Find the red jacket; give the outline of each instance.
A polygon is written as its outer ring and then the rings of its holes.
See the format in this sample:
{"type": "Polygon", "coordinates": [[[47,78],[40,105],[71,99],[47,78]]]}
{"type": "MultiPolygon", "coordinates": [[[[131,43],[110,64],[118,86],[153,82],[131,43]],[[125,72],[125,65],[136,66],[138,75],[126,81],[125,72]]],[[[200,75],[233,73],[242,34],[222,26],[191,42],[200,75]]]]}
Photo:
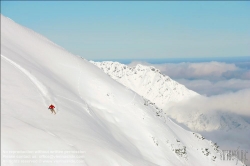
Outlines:
{"type": "Polygon", "coordinates": [[[49,107],[49,109],[54,109],[55,107],[55,106],[51,104],[49,107]]]}

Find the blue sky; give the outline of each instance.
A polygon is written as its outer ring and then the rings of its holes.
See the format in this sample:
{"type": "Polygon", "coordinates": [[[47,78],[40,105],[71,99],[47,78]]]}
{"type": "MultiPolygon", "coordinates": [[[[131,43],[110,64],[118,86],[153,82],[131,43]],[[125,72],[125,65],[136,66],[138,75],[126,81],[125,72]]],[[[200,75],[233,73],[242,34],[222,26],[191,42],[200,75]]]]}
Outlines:
{"type": "Polygon", "coordinates": [[[73,1],[75,2],[63,1],[47,2],[40,1],[36,2],[22,1],[11,2],[7,1],[1,1],[1,13],[18,23],[31,29],[45,36],[54,42],[71,52],[89,59],[139,59],[162,58],[179,58],[216,57],[250,56],[250,2],[243,1],[239,2],[223,1],[220,2],[206,1],[199,2],[195,1],[180,2],[166,1],[160,1],[156,2],[150,1],[141,2],[121,1],[116,2],[108,1],[101,2],[99,1],[91,2],[73,1]]]}

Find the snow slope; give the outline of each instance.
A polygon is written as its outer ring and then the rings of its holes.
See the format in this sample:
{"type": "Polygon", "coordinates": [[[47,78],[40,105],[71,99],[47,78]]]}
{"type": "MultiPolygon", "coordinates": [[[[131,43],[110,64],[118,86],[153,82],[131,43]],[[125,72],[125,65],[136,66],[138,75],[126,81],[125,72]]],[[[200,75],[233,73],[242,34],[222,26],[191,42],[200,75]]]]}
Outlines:
{"type": "MultiPolygon", "coordinates": [[[[186,131],[172,121],[160,110],[147,100],[112,79],[91,63],[68,52],[35,32],[24,27],[1,15],[1,111],[1,145],[2,156],[1,165],[5,166],[14,165],[69,165],[112,166],[133,165],[137,166],[156,165],[190,165],[194,166],[207,165],[235,165],[235,161],[226,161],[220,160],[220,151],[214,143],[202,138],[199,134],[186,131]],[[57,115],[53,115],[47,108],[52,103],[56,106],[57,115]]],[[[243,165],[239,161],[238,165],[243,165]]]]}

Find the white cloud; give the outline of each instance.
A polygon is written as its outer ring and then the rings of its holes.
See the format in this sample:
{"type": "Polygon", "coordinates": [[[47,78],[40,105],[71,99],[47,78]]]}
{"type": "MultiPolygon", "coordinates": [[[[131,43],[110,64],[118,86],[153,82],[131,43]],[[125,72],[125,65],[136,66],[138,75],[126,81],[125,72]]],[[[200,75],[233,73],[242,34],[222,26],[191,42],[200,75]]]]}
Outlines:
{"type": "Polygon", "coordinates": [[[233,122],[241,124],[241,127],[249,126],[249,122],[240,118],[241,117],[250,117],[250,101],[249,103],[250,95],[250,89],[240,90],[240,91],[207,97],[203,96],[198,96],[185,101],[180,102],[171,106],[167,106],[166,110],[169,115],[180,123],[183,123],[189,127],[190,129],[200,131],[204,130],[209,131],[217,129],[224,126],[221,123],[222,119],[221,118],[225,117],[230,123],[226,122],[224,127],[229,127],[226,125],[234,125],[233,122]],[[231,119],[234,118],[235,120],[231,119]]]}
{"type": "Polygon", "coordinates": [[[208,97],[202,97],[194,99],[198,101],[196,102],[190,102],[191,105],[193,103],[194,107],[200,107],[201,110],[202,108],[207,111],[204,112],[209,112],[213,110],[217,110],[231,112],[237,114],[245,115],[250,116],[250,101],[249,103],[250,97],[250,89],[244,89],[246,90],[242,90],[232,93],[227,93],[219,95],[216,95],[208,97]]]}
{"type": "Polygon", "coordinates": [[[236,91],[245,89],[250,88],[250,80],[232,79],[226,80],[222,80],[215,82],[208,80],[196,80],[180,79],[176,79],[176,81],[186,86],[186,87],[199,93],[207,96],[216,95],[231,92],[236,92],[236,91]]]}

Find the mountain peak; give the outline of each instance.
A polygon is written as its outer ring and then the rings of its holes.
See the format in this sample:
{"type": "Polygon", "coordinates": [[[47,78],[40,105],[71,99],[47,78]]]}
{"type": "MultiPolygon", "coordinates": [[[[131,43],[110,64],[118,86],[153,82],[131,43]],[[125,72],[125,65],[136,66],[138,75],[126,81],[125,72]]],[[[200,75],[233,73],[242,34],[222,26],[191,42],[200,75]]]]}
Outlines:
{"type": "Polygon", "coordinates": [[[168,76],[162,74],[159,69],[152,66],[146,66],[139,64],[133,67],[130,67],[126,65],[122,64],[118,62],[107,61],[101,62],[96,62],[90,61],[94,64],[101,69],[111,77],[125,86],[133,90],[144,97],[155,103],[158,107],[164,108],[168,103],[173,102],[178,102],[189,98],[198,95],[197,93],[188,89],[184,86],[173,80],[168,76]]]}

